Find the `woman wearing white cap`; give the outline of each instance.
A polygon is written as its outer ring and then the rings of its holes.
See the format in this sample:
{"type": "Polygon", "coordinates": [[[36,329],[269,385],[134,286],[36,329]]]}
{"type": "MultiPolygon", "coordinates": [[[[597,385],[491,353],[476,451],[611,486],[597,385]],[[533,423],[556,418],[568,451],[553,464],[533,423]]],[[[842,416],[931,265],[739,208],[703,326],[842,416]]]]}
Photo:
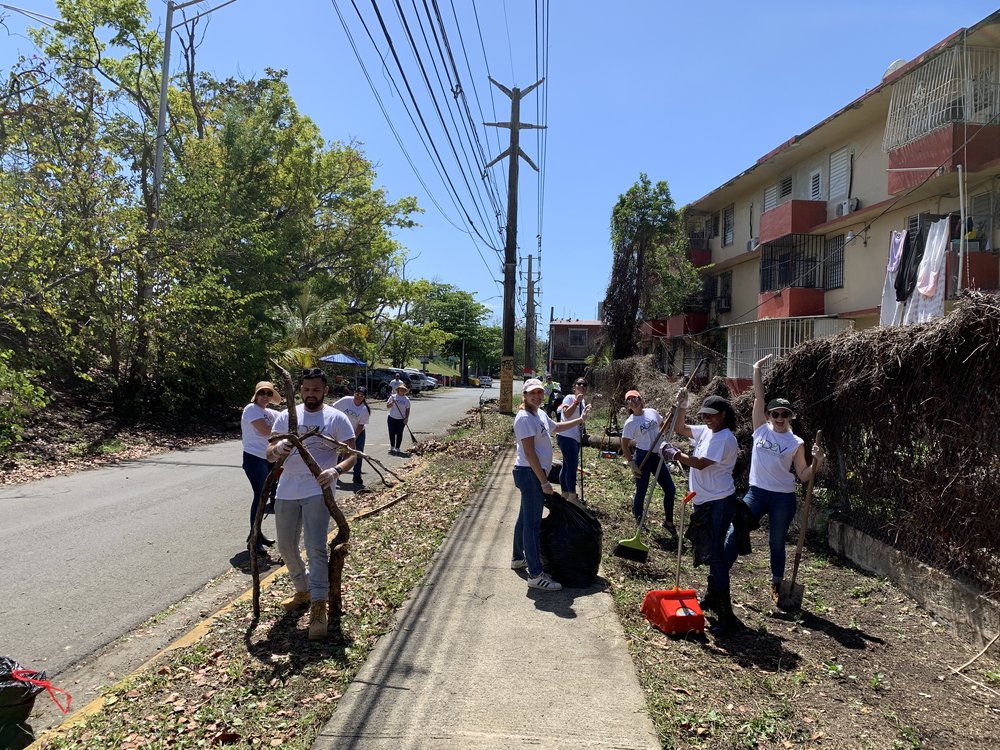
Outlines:
{"type": "Polygon", "coordinates": [[[390,396],[386,402],[386,406],[388,410],[387,423],[390,442],[389,455],[401,453],[401,445],[403,437],[404,427],[407,423],[410,415],[411,403],[406,394],[409,389],[403,382],[397,380],[394,394],[390,396]]]}
{"type": "Polygon", "coordinates": [[[704,420],[705,425],[687,424],[683,421],[687,402],[687,394],[685,390],[678,398],[679,415],[676,433],[692,439],[693,448],[688,455],[667,442],[662,449],[663,457],[689,467],[689,489],[696,493],[692,502],[697,507],[709,505],[708,530],[710,551],[708,589],[702,604],[703,608],[713,610],[719,618],[711,630],[717,635],[724,635],[741,626],[732,609],[730,594],[729,567],[726,563],[724,546],[727,533],[733,520],[738,502],[733,475],[738,453],[738,443],[734,433],[735,425],[735,413],[730,402],[720,396],[712,395],[704,399],[698,413],[704,420]]]}
{"type": "Polygon", "coordinates": [[[545,496],[554,493],[547,476],[552,464],[553,450],[550,434],[562,432],[583,423],[591,409],[590,405],[585,406],[580,417],[557,423],[552,421],[541,407],[545,398],[544,384],[535,377],[524,382],[522,402],[513,424],[517,448],[517,456],[512,475],[521,495],[520,508],[514,532],[511,568],[515,570],[526,569],[529,587],[545,591],[557,591],[562,588],[561,584],[551,579],[543,570],[539,548],[539,535],[545,496]]]}
{"type": "MultiPolygon", "coordinates": [[[[278,412],[268,406],[280,403],[280,398],[271,382],[261,381],[256,384],[253,399],[242,411],[241,426],[243,449],[243,469],[252,487],[253,497],[250,512],[250,532],[247,538],[248,547],[264,483],[273,466],[266,458],[266,452],[271,429],[278,412]]],[[[276,542],[260,532],[258,544],[258,553],[267,553],[264,545],[271,546],[276,542]]]]}
{"type": "MultiPolygon", "coordinates": [[[[762,380],[761,366],[773,355],[767,355],[753,365],[754,403],[752,417],[753,431],[749,489],[742,501],[750,510],[753,517],[758,521],[767,513],[769,517],[769,538],[772,600],[777,604],[779,587],[783,578],[786,559],[785,544],[788,530],[796,512],[795,478],[806,483],[822,465],[825,456],[819,444],[812,445],[813,465],[808,464],[805,455],[804,441],[792,432],[791,421],[795,416],[791,403],[783,398],[772,399],[765,408],[765,393],[762,380]]],[[[730,529],[725,547],[728,564],[731,568],[737,557],[737,546],[734,532],[730,529]]]]}

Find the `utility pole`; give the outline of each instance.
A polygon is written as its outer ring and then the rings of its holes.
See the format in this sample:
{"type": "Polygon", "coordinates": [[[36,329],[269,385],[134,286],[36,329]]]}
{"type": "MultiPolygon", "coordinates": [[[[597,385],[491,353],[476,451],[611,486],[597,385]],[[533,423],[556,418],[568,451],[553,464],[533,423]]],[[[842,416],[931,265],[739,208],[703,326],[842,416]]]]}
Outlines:
{"type": "Polygon", "coordinates": [[[499,410],[504,413],[513,413],[513,373],[515,321],[515,306],[517,247],[517,208],[519,157],[523,158],[533,168],[539,172],[537,167],[519,146],[519,130],[524,129],[540,129],[546,126],[520,123],[520,100],[543,82],[544,77],[522,91],[517,87],[508,89],[490,77],[491,82],[511,99],[511,122],[483,123],[487,126],[510,128],[510,147],[485,166],[485,170],[505,157],[509,157],[508,199],[505,252],[504,261],[504,296],[502,332],[501,381],[500,387],[499,410]]]}
{"type": "Polygon", "coordinates": [[[527,269],[527,294],[525,358],[525,370],[531,369],[534,373],[536,361],[537,326],[535,316],[535,306],[534,279],[532,271],[533,256],[529,254],[527,269]]]}

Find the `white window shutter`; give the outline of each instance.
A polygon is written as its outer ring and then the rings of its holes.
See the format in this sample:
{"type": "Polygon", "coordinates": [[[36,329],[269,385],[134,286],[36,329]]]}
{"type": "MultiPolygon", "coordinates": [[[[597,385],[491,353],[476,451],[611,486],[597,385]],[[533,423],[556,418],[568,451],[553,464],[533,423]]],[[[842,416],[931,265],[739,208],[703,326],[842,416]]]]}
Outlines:
{"type": "Polygon", "coordinates": [[[830,154],[830,188],[829,199],[834,200],[847,197],[849,188],[850,174],[850,154],[846,147],[830,154]]]}

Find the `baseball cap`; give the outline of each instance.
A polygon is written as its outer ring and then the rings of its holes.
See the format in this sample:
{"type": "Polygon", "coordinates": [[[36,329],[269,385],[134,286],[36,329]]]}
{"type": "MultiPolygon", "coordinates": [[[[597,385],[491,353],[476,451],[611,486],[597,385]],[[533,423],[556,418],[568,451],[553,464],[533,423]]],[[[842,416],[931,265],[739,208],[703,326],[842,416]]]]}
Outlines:
{"type": "Polygon", "coordinates": [[[628,390],[625,395],[625,400],[626,402],[633,397],[641,399],[641,395],[639,391],[635,390],[628,390]]]}
{"type": "Polygon", "coordinates": [[[530,378],[524,382],[522,392],[526,393],[533,390],[544,390],[545,387],[541,380],[537,378],[530,378]]]}
{"type": "Polygon", "coordinates": [[[717,414],[721,412],[734,412],[730,402],[718,395],[710,395],[703,402],[697,413],[700,414],[717,414]]]}
{"type": "Polygon", "coordinates": [[[767,406],[767,411],[769,412],[776,409],[786,409],[789,411],[794,412],[794,408],[789,400],[782,398],[775,398],[770,401],[767,406]]]}

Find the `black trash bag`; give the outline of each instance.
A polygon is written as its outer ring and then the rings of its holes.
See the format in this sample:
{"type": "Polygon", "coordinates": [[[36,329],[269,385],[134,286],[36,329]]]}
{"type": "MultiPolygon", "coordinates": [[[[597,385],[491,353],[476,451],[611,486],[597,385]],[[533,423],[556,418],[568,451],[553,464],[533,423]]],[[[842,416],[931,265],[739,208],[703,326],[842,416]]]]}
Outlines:
{"type": "Polygon", "coordinates": [[[558,484],[560,480],[560,476],[562,465],[560,461],[554,461],[548,472],[547,477],[550,483],[554,485],[558,484]]]}
{"type": "MultiPolygon", "coordinates": [[[[0,727],[10,724],[16,724],[26,721],[32,710],[37,694],[44,690],[43,686],[22,681],[14,677],[13,672],[24,668],[11,658],[7,657],[0,657],[0,727]]],[[[46,673],[30,671],[31,677],[40,681],[46,680],[46,673]]]]}
{"type": "Polygon", "coordinates": [[[593,584],[597,576],[602,554],[602,530],[600,522],[591,512],[568,501],[558,494],[547,497],[548,516],[542,520],[540,532],[540,553],[544,568],[555,580],[570,588],[586,588],[593,584]]]}

